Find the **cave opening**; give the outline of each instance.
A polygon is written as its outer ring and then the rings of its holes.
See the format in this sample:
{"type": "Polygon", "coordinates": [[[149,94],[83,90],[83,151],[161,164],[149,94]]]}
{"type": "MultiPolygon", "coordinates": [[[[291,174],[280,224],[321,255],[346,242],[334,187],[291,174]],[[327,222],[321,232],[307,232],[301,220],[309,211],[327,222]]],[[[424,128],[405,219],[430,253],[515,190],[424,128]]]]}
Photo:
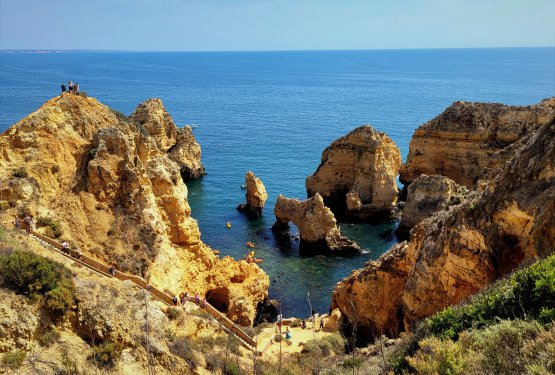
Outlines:
{"type": "Polygon", "coordinates": [[[219,311],[223,313],[227,313],[229,306],[230,301],[229,294],[229,290],[226,288],[218,288],[210,290],[206,293],[206,301],[219,311]]]}

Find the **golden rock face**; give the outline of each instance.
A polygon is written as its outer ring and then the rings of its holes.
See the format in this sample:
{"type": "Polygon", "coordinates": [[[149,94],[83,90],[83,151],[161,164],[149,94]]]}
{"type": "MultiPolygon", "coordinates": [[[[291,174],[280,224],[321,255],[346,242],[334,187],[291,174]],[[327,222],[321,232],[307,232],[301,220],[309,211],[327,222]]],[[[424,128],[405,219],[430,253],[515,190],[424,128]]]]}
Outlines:
{"type": "Polygon", "coordinates": [[[336,140],[328,147],[323,152],[320,165],[313,175],[306,178],[306,188],[309,198],[317,193],[323,197],[325,202],[338,217],[349,216],[362,219],[366,219],[376,214],[384,214],[389,215],[396,205],[398,192],[396,178],[402,161],[399,149],[391,139],[384,133],[376,131],[369,124],[357,128],[346,135],[336,140]]]}
{"type": "Polygon", "coordinates": [[[400,181],[409,183],[422,174],[433,175],[442,175],[450,178],[459,184],[474,188],[480,179],[494,177],[515,154],[506,151],[507,147],[551,120],[555,114],[555,98],[548,98],[535,105],[527,106],[510,106],[494,103],[476,103],[456,102],[435,118],[417,128],[410,142],[408,159],[401,169],[400,181]]]}
{"type": "Polygon", "coordinates": [[[258,266],[228,259],[219,259],[210,248],[201,242],[198,224],[192,217],[187,198],[187,189],[182,177],[184,165],[188,165],[191,170],[202,167],[200,160],[200,148],[189,129],[184,131],[177,128],[159,100],[150,100],[140,105],[131,117],[126,117],[113,111],[95,99],[66,94],[47,101],[42,107],[10,128],[0,136],[0,200],[8,201],[12,208],[12,214],[25,209],[37,216],[48,217],[60,223],[63,230],[63,238],[81,247],[83,251],[133,273],[143,272],[153,284],[172,293],[187,291],[204,295],[216,289],[229,296],[221,308],[235,319],[249,325],[254,318],[257,303],[267,297],[269,279],[258,266]],[[15,170],[25,169],[27,177],[14,177],[15,170]]]}
{"type": "Polygon", "coordinates": [[[358,320],[360,332],[373,336],[385,333],[394,337],[403,329],[409,329],[418,321],[448,306],[462,301],[525,262],[552,253],[555,248],[555,141],[555,122],[551,120],[524,137],[513,150],[513,156],[490,182],[481,189],[471,192],[466,201],[448,210],[442,210],[414,227],[411,232],[410,241],[399,244],[374,262],[368,262],[365,268],[354,272],[336,286],[332,296],[332,308],[339,308],[342,314],[352,321],[358,320]]]}

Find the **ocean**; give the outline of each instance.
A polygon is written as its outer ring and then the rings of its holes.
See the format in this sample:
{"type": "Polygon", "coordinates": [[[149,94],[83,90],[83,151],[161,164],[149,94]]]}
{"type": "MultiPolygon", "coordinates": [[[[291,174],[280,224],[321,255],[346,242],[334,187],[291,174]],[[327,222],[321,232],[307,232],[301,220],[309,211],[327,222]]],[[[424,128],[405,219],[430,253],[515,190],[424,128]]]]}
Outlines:
{"type": "Polygon", "coordinates": [[[81,89],[105,104],[128,115],[140,102],[153,97],[160,98],[178,126],[194,124],[193,132],[202,149],[202,160],[207,172],[205,178],[187,184],[192,214],[198,221],[204,242],[237,259],[242,258],[250,251],[244,244],[249,240],[255,244],[256,257],[265,259],[260,265],[271,277],[270,297],[281,299],[284,316],[309,316],[308,292],[313,308],[321,312],[328,312],[332,291],[336,283],[370,260],[377,258],[397,242],[393,232],[396,222],[374,225],[341,223],[341,231],[368,251],[364,255],[351,258],[318,256],[305,258],[299,254],[297,241],[281,245],[276,242],[270,229],[274,221],[273,208],[277,194],[306,199],[305,180],[318,166],[322,151],[334,140],[358,126],[369,123],[377,129],[386,132],[398,145],[405,159],[412,133],[421,124],[439,114],[455,100],[530,105],[555,94],[555,48],[498,48],[492,49],[371,50],[359,51],[225,52],[115,52],[0,53],[0,132],[40,107],[48,99],[59,94],[60,83],[78,82],[81,89]],[[245,191],[240,188],[249,169],[265,183],[269,198],[261,218],[251,222],[236,210],[237,205],[245,201],[245,191]],[[228,221],[232,224],[231,230],[225,227],[228,221]]]}

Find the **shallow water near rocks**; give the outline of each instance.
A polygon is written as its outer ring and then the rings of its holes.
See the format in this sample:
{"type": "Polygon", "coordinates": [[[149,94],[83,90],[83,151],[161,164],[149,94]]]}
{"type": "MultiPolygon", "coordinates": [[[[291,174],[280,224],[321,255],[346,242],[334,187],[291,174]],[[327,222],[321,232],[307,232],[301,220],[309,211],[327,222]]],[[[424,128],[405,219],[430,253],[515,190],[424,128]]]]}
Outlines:
{"type": "Polygon", "coordinates": [[[322,151],[334,140],[360,125],[369,123],[392,138],[406,157],[411,136],[416,127],[439,114],[451,103],[458,100],[528,105],[555,94],[555,48],[482,49],[276,52],[211,52],[201,53],[93,52],[44,54],[0,53],[0,131],[4,130],[33,111],[58,92],[60,83],[69,81],[78,82],[82,90],[115,109],[129,115],[142,100],[159,96],[178,125],[195,124],[194,134],[202,148],[204,164],[208,173],[202,180],[188,183],[192,215],[198,220],[203,240],[226,255],[242,259],[250,250],[245,246],[246,240],[255,243],[256,256],[265,260],[260,265],[272,278],[283,271],[279,284],[271,287],[270,297],[282,299],[285,316],[308,316],[307,291],[314,309],[327,312],[335,284],[371,259],[375,259],[397,242],[392,233],[396,223],[341,225],[342,232],[370,252],[354,258],[302,257],[298,251],[298,241],[293,237],[290,243],[277,243],[270,229],[273,223],[273,205],[278,194],[305,199],[304,181],[318,166],[322,151]],[[245,200],[245,191],[240,189],[247,170],[252,170],[265,184],[269,197],[263,216],[256,221],[248,221],[235,207],[245,200]],[[226,228],[226,221],[231,221],[231,229],[226,228]]]}

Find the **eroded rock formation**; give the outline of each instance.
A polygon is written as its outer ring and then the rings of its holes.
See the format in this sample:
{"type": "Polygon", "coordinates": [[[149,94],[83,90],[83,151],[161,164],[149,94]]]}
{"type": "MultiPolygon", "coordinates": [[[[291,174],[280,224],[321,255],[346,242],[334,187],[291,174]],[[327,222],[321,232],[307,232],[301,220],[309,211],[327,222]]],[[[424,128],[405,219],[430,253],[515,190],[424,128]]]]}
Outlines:
{"type": "Polygon", "coordinates": [[[276,218],[276,222],[273,227],[274,232],[279,233],[286,229],[290,221],[296,225],[299,231],[301,243],[301,250],[307,254],[323,253],[341,255],[353,255],[358,254],[362,251],[355,242],[349,240],[341,235],[340,231],[336,224],[336,220],[333,214],[329,208],[325,206],[322,196],[317,193],[314,196],[304,201],[289,198],[279,195],[276,201],[274,211],[276,218]]]}
{"type": "MultiPolygon", "coordinates": [[[[3,188],[0,200],[9,197],[11,206],[9,216],[25,210],[58,223],[63,232],[62,238],[80,247],[84,251],[131,273],[143,273],[153,285],[174,293],[186,290],[212,296],[228,316],[243,324],[250,324],[254,318],[257,304],[267,297],[269,279],[257,265],[237,262],[228,257],[221,259],[201,241],[197,222],[192,217],[187,198],[187,189],[181,177],[182,168],[173,153],[180,134],[159,100],[151,100],[139,106],[132,118],[128,118],[103,105],[93,98],[86,98],[74,95],[65,95],[51,99],[35,112],[14,125],[0,136],[0,184],[3,188]]],[[[180,142],[194,142],[193,149],[198,146],[193,138],[182,138],[180,142]]],[[[183,150],[190,147],[181,143],[183,150]]]]}
{"type": "Polygon", "coordinates": [[[555,98],[550,98],[530,106],[510,106],[494,103],[476,103],[456,102],[435,118],[416,129],[409,146],[409,154],[406,162],[401,169],[400,179],[403,183],[408,184],[422,174],[432,175],[436,174],[447,176],[459,184],[469,187],[474,187],[478,181],[488,175],[493,178],[514,154],[502,152],[505,148],[519,139],[536,130],[555,116],[555,98]]]}
{"type": "Polygon", "coordinates": [[[452,210],[440,212],[413,228],[410,242],[397,245],[375,262],[369,262],[364,269],[355,271],[337,286],[332,295],[332,308],[338,308],[350,319],[356,317],[361,336],[373,337],[377,334],[397,335],[402,328],[410,328],[415,322],[449,305],[458,303],[486,286],[496,279],[503,276],[526,261],[552,253],[555,247],[555,123],[553,120],[528,136],[498,176],[480,192],[452,210]],[[356,307],[353,311],[351,300],[356,307]]]}
{"type": "Polygon", "coordinates": [[[421,175],[408,186],[407,199],[403,211],[401,221],[397,230],[397,234],[404,238],[408,238],[409,231],[420,222],[439,211],[446,210],[453,206],[460,204],[465,198],[469,191],[464,187],[459,185],[452,180],[446,177],[437,175],[421,175]]]}
{"type": "Polygon", "coordinates": [[[319,167],[314,174],[306,179],[306,187],[309,198],[318,193],[324,198],[325,203],[339,218],[346,217],[365,220],[377,219],[390,216],[396,204],[398,191],[396,183],[396,177],[401,164],[401,156],[398,148],[392,140],[384,133],[379,132],[368,125],[356,128],[346,135],[336,140],[324,150],[319,167]]]}
{"type": "Polygon", "coordinates": [[[246,196],[246,204],[240,204],[237,208],[239,211],[244,212],[251,218],[257,218],[261,216],[263,208],[268,197],[265,187],[261,180],[254,175],[251,171],[248,171],[245,176],[246,196]]]}
{"type": "Polygon", "coordinates": [[[204,167],[201,162],[201,149],[194,137],[190,126],[186,126],[181,129],[177,127],[169,114],[165,109],[160,99],[149,99],[138,106],[130,117],[131,121],[135,121],[155,140],[158,149],[167,152],[169,157],[178,164],[181,169],[182,176],[185,181],[197,179],[206,174],[204,167]]]}

